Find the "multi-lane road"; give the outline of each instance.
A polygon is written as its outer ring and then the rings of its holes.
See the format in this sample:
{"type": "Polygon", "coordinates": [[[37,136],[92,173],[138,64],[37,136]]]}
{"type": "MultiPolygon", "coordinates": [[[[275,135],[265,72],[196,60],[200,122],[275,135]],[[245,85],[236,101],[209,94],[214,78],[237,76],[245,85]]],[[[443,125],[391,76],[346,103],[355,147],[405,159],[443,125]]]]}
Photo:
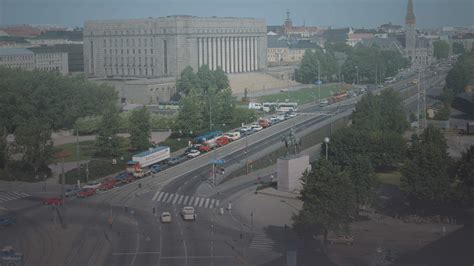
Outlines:
{"type": "MultiPolygon", "coordinates": [[[[243,166],[248,158],[256,158],[275,147],[282,146],[281,139],[292,128],[300,135],[328,123],[332,120],[349,114],[358,99],[357,97],[323,108],[316,105],[310,105],[300,108],[300,115],[225,146],[215,151],[200,156],[137,182],[85,199],[74,199],[67,202],[64,210],[43,206],[39,198],[29,196],[21,197],[0,204],[13,211],[18,218],[18,224],[1,230],[0,245],[12,245],[25,254],[25,263],[33,265],[217,265],[252,265],[256,264],[247,254],[257,240],[265,244],[266,236],[260,231],[255,231],[248,226],[249,221],[237,218],[226,208],[235,194],[254,185],[251,181],[241,182],[232,187],[212,184],[210,161],[215,158],[225,159],[224,169],[231,169],[243,166]],[[183,206],[194,206],[197,212],[197,221],[184,221],[180,216],[180,211],[183,206]],[[172,213],[172,223],[162,224],[158,218],[164,210],[172,213]]],[[[412,89],[411,82],[416,77],[412,76],[391,86],[400,91],[412,89]]],[[[426,79],[427,90],[443,80],[446,70],[426,79]]],[[[407,103],[408,108],[412,111],[417,109],[411,98],[407,103]]],[[[220,174],[217,181],[223,179],[220,174]]],[[[262,258],[268,253],[262,252],[262,258]]],[[[269,252],[273,246],[268,245],[269,252]]]]}

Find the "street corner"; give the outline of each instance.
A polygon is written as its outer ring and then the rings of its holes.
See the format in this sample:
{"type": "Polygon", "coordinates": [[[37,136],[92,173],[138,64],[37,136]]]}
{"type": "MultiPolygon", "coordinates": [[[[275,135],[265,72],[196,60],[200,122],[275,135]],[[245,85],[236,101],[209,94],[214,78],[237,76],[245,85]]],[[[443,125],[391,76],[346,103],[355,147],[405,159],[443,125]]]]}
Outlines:
{"type": "Polygon", "coordinates": [[[275,226],[283,227],[286,225],[288,226],[292,224],[292,217],[297,214],[302,207],[302,202],[296,198],[286,197],[282,197],[279,192],[273,189],[273,191],[266,191],[266,193],[253,192],[245,194],[234,203],[234,209],[240,216],[245,217],[255,225],[253,226],[262,226],[260,227],[275,226]]]}

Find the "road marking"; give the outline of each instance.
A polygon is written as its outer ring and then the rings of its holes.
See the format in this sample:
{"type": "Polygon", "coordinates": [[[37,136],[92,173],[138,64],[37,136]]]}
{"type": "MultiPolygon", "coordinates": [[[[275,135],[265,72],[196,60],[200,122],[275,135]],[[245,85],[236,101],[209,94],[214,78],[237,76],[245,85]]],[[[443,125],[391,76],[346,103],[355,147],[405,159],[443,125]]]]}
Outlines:
{"type": "Polygon", "coordinates": [[[18,199],[22,198],[29,197],[29,195],[25,193],[20,192],[16,192],[0,191],[0,202],[4,202],[18,199]]]}
{"type": "Polygon", "coordinates": [[[176,195],[173,201],[173,204],[176,204],[178,200],[178,198],[181,196],[177,194],[176,195]]]}
{"type": "Polygon", "coordinates": [[[195,198],[194,206],[197,206],[199,202],[200,198],[198,197],[195,198]]]}
{"type": "Polygon", "coordinates": [[[216,209],[219,205],[219,200],[216,200],[216,209]]]}
{"type": "Polygon", "coordinates": [[[172,200],[175,195],[176,197],[176,194],[171,194],[167,201],[167,203],[170,203],[172,200]]]}
{"type": "Polygon", "coordinates": [[[207,198],[204,205],[205,208],[208,208],[208,205],[210,200],[211,199],[207,198]]]}
{"type": "Polygon", "coordinates": [[[219,258],[235,258],[235,256],[169,256],[165,257],[161,257],[161,259],[195,259],[202,259],[219,258]]]}
{"type": "Polygon", "coordinates": [[[163,196],[162,202],[166,202],[166,198],[168,197],[168,193],[165,193],[164,198],[163,196]]]}
{"type": "Polygon", "coordinates": [[[135,255],[148,254],[160,254],[160,252],[141,252],[135,253],[131,252],[127,253],[125,252],[123,253],[113,253],[111,254],[115,256],[124,255],[133,255],[137,254],[135,255]]]}
{"type": "Polygon", "coordinates": [[[189,196],[187,196],[184,198],[183,205],[186,205],[187,201],[189,196]]]}
{"type": "Polygon", "coordinates": [[[215,201],[215,199],[212,199],[211,202],[210,207],[208,208],[212,209],[214,205],[215,201]]]}
{"type": "Polygon", "coordinates": [[[181,204],[184,197],[184,195],[181,195],[179,199],[178,204],[181,204]]]}
{"type": "Polygon", "coordinates": [[[157,191],[153,198],[152,197],[152,201],[156,201],[155,200],[160,193],[160,191],[157,191]]]}
{"type": "Polygon", "coordinates": [[[249,247],[249,248],[254,249],[267,250],[271,250],[274,248],[274,244],[273,240],[269,239],[265,234],[259,234],[255,235],[249,247]]]}
{"type": "Polygon", "coordinates": [[[201,198],[199,205],[199,207],[202,207],[205,200],[204,198],[201,198]]]}
{"type": "Polygon", "coordinates": [[[164,192],[160,192],[159,197],[158,196],[157,201],[161,201],[160,200],[165,193],[164,192]]]}
{"type": "Polygon", "coordinates": [[[21,198],[21,195],[17,194],[19,193],[13,192],[4,192],[9,196],[10,196],[11,199],[14,199],[21,198]]]}

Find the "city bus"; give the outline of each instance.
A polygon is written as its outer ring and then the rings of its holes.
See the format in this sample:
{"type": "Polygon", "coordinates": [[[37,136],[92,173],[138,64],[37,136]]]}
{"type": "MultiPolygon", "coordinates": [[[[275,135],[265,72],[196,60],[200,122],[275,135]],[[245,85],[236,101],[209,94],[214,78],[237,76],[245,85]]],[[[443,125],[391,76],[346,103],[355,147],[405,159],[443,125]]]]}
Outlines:
{"type": "Polygon", "coordinates": [[[394,77],[387,77],[386,79],[385,77],[384,83],[392,83],[396,81],[396,78],[394,77]]]}
{"type": "Polygon", "coordinates": [[[296,112],[297,110],[297,105],[299,105],[295,102],[288,102],[286,103],[278,103],[277,111],[282,112],[296,112]]]}

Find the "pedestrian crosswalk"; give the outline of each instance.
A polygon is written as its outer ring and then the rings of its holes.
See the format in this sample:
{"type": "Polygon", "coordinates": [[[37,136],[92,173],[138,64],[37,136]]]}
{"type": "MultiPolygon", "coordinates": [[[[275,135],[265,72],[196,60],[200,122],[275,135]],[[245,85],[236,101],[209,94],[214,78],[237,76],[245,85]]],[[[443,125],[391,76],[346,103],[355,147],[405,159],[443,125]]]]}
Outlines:
{"type": "Polygon", "coordinates": [[[219,200],[210,198],[201,197],[185,195],[181,195],[176,193],[170,193],[161,191],[157,191],[153,196],[152,201],[181,205],[198,207],[203,208],[207,208],[211,209],[219,207],[219,200]]]}
{"type": "Polygon", "coordinates": [[[22,198],[30,196],[28,194],[20,192],[14,192],[0,191],[0,203],[1,203],[5,202],[22,198]]]}
{"type": "Polygon", "coordinates": [[[268,238],[265,234],[261,233],[257,233],[253,238],[251,243],[249,247],[250,249],[267,250],[271,250],[273,249],[275,245],[274,241],[268,238]]]}

